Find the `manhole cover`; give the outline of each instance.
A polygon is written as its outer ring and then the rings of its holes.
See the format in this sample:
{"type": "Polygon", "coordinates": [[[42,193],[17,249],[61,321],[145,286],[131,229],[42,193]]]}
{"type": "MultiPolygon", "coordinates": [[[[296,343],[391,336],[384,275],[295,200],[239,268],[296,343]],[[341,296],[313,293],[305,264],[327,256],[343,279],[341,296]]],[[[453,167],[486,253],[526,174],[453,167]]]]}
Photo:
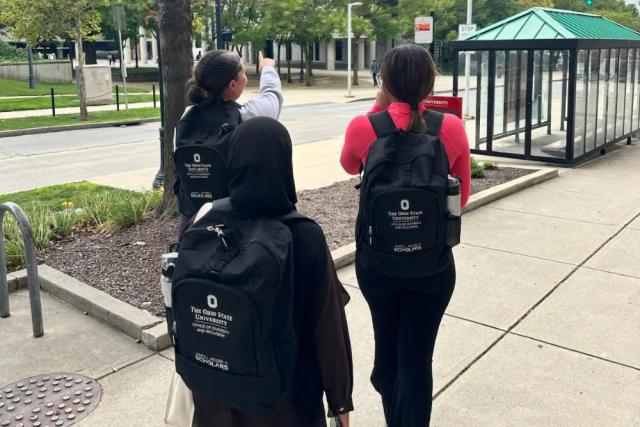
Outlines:
{"type": "Polygon", "coordinates": [[[101,387],[96,381],[83,375],[59,373],[45,375],[33,376],[2,387],[0,391],[0,427],[50,427],[71,426],[84,418],[96,408],[100,400],[101,394],[101,387]]]}

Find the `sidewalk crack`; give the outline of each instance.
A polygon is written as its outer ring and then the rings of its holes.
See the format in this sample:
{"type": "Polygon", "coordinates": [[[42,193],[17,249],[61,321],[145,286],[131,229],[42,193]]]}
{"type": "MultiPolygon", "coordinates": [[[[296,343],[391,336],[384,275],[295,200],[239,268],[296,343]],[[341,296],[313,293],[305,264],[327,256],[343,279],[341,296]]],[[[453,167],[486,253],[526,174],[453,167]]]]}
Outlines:
{"type": "Polygon", "coordinates": [[[518,335],[518,334],[511,332],[519,325],[538,307],[544,302],[563,284],[570,278],[602,249],[640,216],[640,212],[622,226],[599,246],[579,264],[574,267],[571,271],[540,299],[531,307],[502,334],[497,339],[478,355],[456,375],[450,380],[433,396],[432,400],[435,400],[450,387],[463,375],[509,334],[518,335]]]}
{"type": "Polygon", "coordinates": [[[586,352],[569,347],[564,346],[551,342],[530,336],[514,332],[509,332],[509,334],[534,341],[542,343],[574,353],[580,354],[586,356],[606,362],[635,370],[640,371],[640,366],[635,366],[620,362],[610,359],[599,356],[586,352]]]}

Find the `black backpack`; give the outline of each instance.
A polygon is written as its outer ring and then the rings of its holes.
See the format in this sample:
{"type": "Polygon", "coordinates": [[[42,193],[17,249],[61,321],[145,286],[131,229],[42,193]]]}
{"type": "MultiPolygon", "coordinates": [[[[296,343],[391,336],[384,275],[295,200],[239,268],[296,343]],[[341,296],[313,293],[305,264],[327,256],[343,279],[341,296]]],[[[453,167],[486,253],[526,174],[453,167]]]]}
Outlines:
{"type": "Polygon", "coordinates": [[[390,115],[386,111],[368,115],[377,136],[369,151],[360,190],[360,203],[356,226],[357,262],[360,268],[369,273],[391,278],[407,279],[428,277],[442,270],[450,262],[447,243],[448,216],[447,209],[447,195],[449,166],[446,152],[438,137],[444,114],[428,110],[424,114],[428,133],[419,133],[397,129],[390,115]]]}
{"type": "Polygon", "coordinates": [[[181,214],[188,217],[195,215],[202,205],[213,200],[228,197],[226,169],[226,161],[230,134],[242,121],[239,109],[239,105],[233,102],[223,102],[191,106],[176,125],[174,155],[176,178],[174,185],[174,191],[178,200],[178,207],[181,214]]]}
{"type": "Polygon", "coordinates": [[[312,221],[296,212],[277,218],[266,217],[254,218],[243,216],[233,209],[228,199],[215,201],[213,209],[186,231],[180,243],[173,279],[172,292],[172,309],[166,313],[175,347],[176,370],[190,389],[210,401],[221,403],[240,410],[274,409],[286,396],[293,374],[297,355],[295,331],[292,318],[293,308],[293,269],[292,236],[289,226],[295,221],[312,221]]]}

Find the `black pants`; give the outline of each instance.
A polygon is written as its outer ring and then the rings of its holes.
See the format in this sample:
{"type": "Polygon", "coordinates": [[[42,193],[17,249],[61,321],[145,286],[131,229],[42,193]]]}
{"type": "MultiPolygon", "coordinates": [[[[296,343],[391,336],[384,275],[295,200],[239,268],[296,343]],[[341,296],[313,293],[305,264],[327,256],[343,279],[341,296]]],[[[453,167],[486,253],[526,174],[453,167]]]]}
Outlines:
{"type": "Polygon", "coordinates": [[[451,266],[438,274],[421,281],[410,280],[393,283],[392,279],[385,279],[368,275],[356,265],[356,270],[360,287],[371,311],[375,338],[375,358],[371,381],[377,391],[381,394],[386,422],[389,427],[425,427],[429,425],[431,412],[433,387],[432,360],[436,338],[440,323],[452,295],[455,284],[455,266],[452,261],[451,266]]]}
{"type": "Polygon", "coordinates": [[[379,83],[378,80],[377,73],[372,73],[373,82],[373,86],[376,87],[378,87],[379,83]]]}

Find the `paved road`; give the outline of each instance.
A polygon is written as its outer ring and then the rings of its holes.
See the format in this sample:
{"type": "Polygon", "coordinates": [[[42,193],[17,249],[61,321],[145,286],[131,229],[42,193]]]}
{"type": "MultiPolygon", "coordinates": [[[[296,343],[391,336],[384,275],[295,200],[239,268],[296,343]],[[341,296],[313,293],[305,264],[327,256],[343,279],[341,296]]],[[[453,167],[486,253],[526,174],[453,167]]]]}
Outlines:
{"type": "MultiPolygon", "coordinates": [[[[158,122],[137,126],[71,131],[0,139],[0,193],[9,193],[47,185],[93,179],[110,175],[159,167],[158,122]]],[[[283,110],[281,120],[289,129],[294,144],[303,144],[330,139],[342,136],[350,120],[356,115],[365,113],[371,105],[371,100],[348,103],[335,103],[329,102],[288,107],[283,110]]],[[[472,90],[470,109],[475,110],[475,90],[472,90]]]]}
{"type": "MultiPolygon", "coordinates": [[[[47,185],[91,179],[103,176],[158,167],[159,163],[158,123],[150,123],[138,126],[71,131],[0,139],[0,193],[9,193],[47,185]]],[[[346,104],[326,103],[292,107],[284,109],[281,119],[290,130],[294,144],[303,144],[342,136],[350,119],[356,115],[366,112],[372,101],[361,101],[346,104]]]]}

